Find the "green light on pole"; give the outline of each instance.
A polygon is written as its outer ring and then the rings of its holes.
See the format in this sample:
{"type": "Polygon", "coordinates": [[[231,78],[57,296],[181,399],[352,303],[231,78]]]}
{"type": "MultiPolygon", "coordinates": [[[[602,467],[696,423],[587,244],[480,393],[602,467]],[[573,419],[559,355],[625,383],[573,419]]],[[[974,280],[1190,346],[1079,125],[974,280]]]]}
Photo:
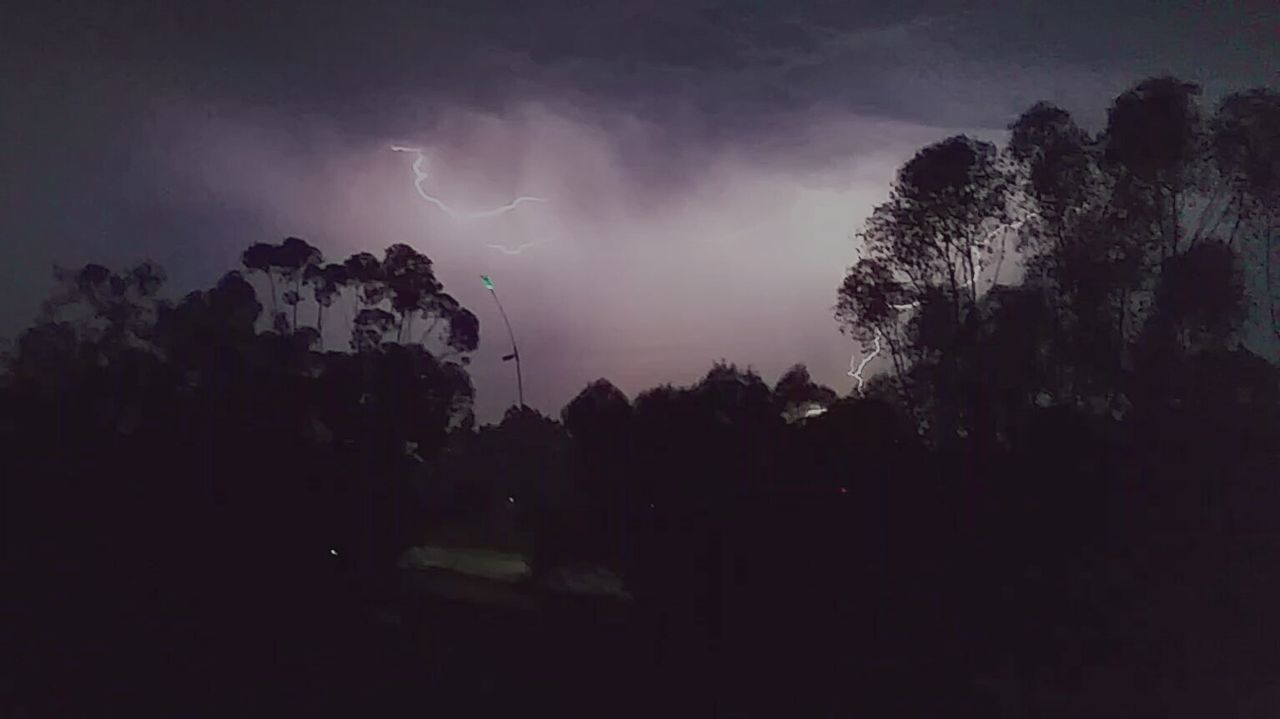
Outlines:
{"type": "Polygon", "coordinates": [[[485,275],[481,275],[481,280],[485,288],[491,292],[508,332],[512,350],[509,354],[503,357],[503,361],[514,360],[516,369],[518,401],[520,407],[524,408],[523,395],[523,385],[520,358],[514,335],[508,318],[496,293],[495,287],[491,279],[485,275]]]}

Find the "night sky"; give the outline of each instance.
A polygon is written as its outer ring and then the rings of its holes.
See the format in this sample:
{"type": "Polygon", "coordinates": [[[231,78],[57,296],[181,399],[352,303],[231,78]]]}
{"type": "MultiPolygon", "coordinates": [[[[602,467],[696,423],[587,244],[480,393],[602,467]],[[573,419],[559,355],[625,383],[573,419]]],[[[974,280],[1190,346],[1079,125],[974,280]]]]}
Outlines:
{"type": "Polygon", "coordinates": [[[852,343],[839,334],[829,308],[856,247],[851,236],[872,206],[886,197],[895,169],[921,145],[960,132],[999,141],[1008,122],[1036,100],[1055,101],[1097,130],[1114,95],[1149,75],[1170,73],[1203,84],[1207,108],[1227,90],[1275,83],[1280,74],[1280,12],[1273,3],[1017,2],[501,2],[486,0],[264,3],[86,2],[36,2],[3,11],[0,67],[0,336],[12,337],[30,322],[52,285],[51,266],[156,260],[168,270],[171,295],[206,286],[237,263],[247,244],[298,235],[320,247],[331,260],[405,241],[432,257],[446,288],[481,317],[482,340],[472,366],[480,418],[493,419],[515,396],[500,319],[477,276],[492,275],[519,337],[529,404],[554,412],[590,380],[605,376],[631,394],[659,382],[693,382],[719,357],[756,368],[769,382],[793,362],[807,363],[816,379],[844,392],[852,343]],[[416,195],[410,154],[390,151],[392,144],[424,148],[431,173],[423,188],[462,210],[485,210],[526,194],[548,199],[494,218],[460,223],[416,195]]]}

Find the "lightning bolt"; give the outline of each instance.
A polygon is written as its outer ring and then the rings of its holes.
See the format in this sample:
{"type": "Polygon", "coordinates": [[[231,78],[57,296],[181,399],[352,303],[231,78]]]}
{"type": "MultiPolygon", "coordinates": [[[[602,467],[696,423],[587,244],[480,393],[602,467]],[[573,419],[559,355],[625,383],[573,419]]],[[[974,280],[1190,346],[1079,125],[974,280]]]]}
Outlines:
{"type": "Polygon", "coordinates": [[[498,244],[486,244],[486,247],[498,250],[506,255],[519,255],[526,249],[542,243],[539,241],[534,241],[532,242],[524,243],[514,248],[510,248],[506,246],[498,244]]]}
{"type": "MultiPolygon", "coordinates": [[[[971,250],[971,258],[973,266],[973,270],[970,287],[977,287],[979,276],[983,270],[982,261],[982,252],[1002,233],[1019,229],[1029,221],[1041,217],[1036,213],[1031,213],[1011,225],[994,228],[984,239],[980,246],[974,246],[971,250]]],[[[992,278],[993,287],[998,278],[992,278]]]]}
{"type": "Polygon", "coordinates": [[[466,212],[455,209],[439,198],[427,192],[423,187],[430,174],[424,168],[426,158],[421,149],[403,146],[394,145],[389,148],[394,152],[411,153],[415,155],[412,166],[415,190],[424,200],[434,205],[456,221],[467,221],[494,217],[511,211],[523,204],[549,202],[544,198],[529,196],[520,196],[509,202],[496,208],[482,211],[466,212]]]}
{"type": "MultiPolygon", "coordinates": [[[[980,246],[974,246],[971,250],[971,258],[973,269],[970,281],[966,288],[976,288],[983,268],[981,261],[982,251],[1002,232],[1019,229],[1029,220],[1039,218],[1038,214],[1033,213],[1011,225],[998,227],[991,231],[983,240],[980,246]]],[[[857,380],[859,393],[863,391],[864,383],[863,371],[869,362],[875,359],[881,353],[881,333],[877,328],[874,340],[874,351],[858,362],[857,353],[853,354],[850,359],[850,369],[847,374],[857,380]]],[[[917,301],[909,303],[889,305],[895,311],[904,311],[917,308],[921,302],[917,301]]]]}
{"type": "Polygon", "coordinates": [[[865,379],[862,374],[867,365],[879,355],[882,349],[881,340],[882,336],[878,328],[875,330],[874,343],[874,350],[855,365],[856,353],[850,360],[850,368],[847,374],[857,381],[857,387],[859,394],[862,394],[865,383],[865,379]]]}

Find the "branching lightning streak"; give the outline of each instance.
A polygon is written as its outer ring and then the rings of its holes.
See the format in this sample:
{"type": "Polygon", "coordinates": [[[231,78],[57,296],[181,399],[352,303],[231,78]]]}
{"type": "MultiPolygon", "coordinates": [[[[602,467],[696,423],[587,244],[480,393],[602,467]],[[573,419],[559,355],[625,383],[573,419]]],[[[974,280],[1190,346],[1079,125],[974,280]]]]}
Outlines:
{"type": "Polygon", "coordinates": [[[494,217],[511,211],[524,203],[544,203],[549,201],[544,198],[529,196],[520,196],[502,206],[489,210],[473,212],[465,212],[457,210],[442,200],[427,192],[423,185],[430,175],[424,168],[426,157],[421,149],[403,146],[394,145],[389,148],[394,152],[413,153],[415,157],[412,166],[415,178],[414,183],[415,191],[426,201],[434,205],[456,221],[466,221],[494,217]]]}
{"type": "MultiPolygon", "coordinates": [[[[1011,225],[1003,226],[993,229],[984,239],[980,248],[976,245],[972,250],[972,254],[974,269],[970,287],[976,288],[979,276],[983,269],[981,262],[982,251],[990,247],[992,242],[1004,232],[1018,230],[1029,221],[1041,217],[1036,213],[1031,213],[1011,225]]],[[[993,286],[999,277],[993,277],[992,280],[993,286]]],[[[1002,253],[1003,251],[1003,236],[1002,238],[1002,253]]],[[[1003,261],[1003,253],[1000,260],[1003,261]]]]}
{"type": "Polygon", "coordinates": [[[881,340],[882,336],[880,330],[876,329],[874,337],[874,350],[855,365],[856,354],[850,359],[850,368],[848,375],[857,381],[857,389],[860,394],[864,391],[865,379],[862,374],[867,365],[879,355],[882,349],[881,340]]]}
{"type": "Polygon", "coordinates": [[[509,255],[519,255],[526,249],[542,243],[539,241],[534,241],[532,242],[524,243],[514,248],[510,248],[506,246],[498,244],[486,244],[486,247],[498,250],[504,254],[509,255]]]}
{"type": "MultiPolygon", "coordinates": [[[[970,282],[964,289],[977,288],[979,277],[984,268],[981,262],[982,252],[1000,233],[1021,228],[1029,220],[1039,218],[1038,214],[1032,213],[1012,225],[998,227],[990,232],[983,240],[981,244],[972,247],[970,256],[972,264],[972,270],[970,282]]],[[[857,352],[850,357],[850,368],[848,375],[856,380],[858,384],[857,388],[860,394],[864,386],[863,371],[867,365],[879,355],[882,349],[881,342],[882,335],[877,328],[874,340],[874,350],[859,362],[857,352]]],[[[920,303],[918,300],[910,303],[889,305],[894,311],[904,311],[917,308],[920,303]]]]}

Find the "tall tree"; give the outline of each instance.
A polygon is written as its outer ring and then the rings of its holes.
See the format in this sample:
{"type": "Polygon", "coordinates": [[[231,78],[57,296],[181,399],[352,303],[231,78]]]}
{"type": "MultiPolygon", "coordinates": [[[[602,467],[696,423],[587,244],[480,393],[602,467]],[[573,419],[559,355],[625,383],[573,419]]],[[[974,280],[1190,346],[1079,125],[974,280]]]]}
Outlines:
{"type": "Polygon", "coordinates": [[[1213,149],[1217,169],[1231,191],[1235,210],[1235,218],[1226,218],[1234,225],[1228,241],[1233,239],[1238,228],[1248,231],[1251,241],[1246,258],[1255,262],[1259,253],[1261,270],[1267,322],[1276,340],[1280,342],[1280,280],[1275,276],[1280,269],[1280,239],[1276,231],[1280,223],[1280,93],[1270,89],[1259,88],[1230,95],[1222,101],[1212,122],[1213,149]]]}
{"type": "Polygon", "coordinates": [[[432,261],[425,255],[404,244],[398,244],[388,247],[381,265],[384,280],[389,290],[392,310],[398,315],[397,341],[402,340],[407,329],[411,334],[414,315],[425,307],[430,307],[428,299],[441,293],[442,286],[434,274],[432,261]]]}
{"type": "Polygon", "coordinates": [[[309,274],[322,264],[323,256],[319,250],[300,238],[288,236],[275,251],[273,265],[287,285],[291,285],[282,298],[286,304],[292,307],[292,316],[290,326],[295,332],[298,328],[298,307],[302,300],[302,284],[309,274]]]}
{"type": "MultiPolygon", "coordinates": [[[[1202,118],[1195,99],[1200,93],[1200,86],[1170,77],[1160,77],[1146,80],[1117,97],[1108,112],[1108,123],[1102,139],[1106,166],[1116,178],[1115,198],[1125,203],[1116,209],[1149,223],[1154,253],[1162,260],[1177,253],[1189,238],[1184,228],[1185,213],[1195,192],[1204,188],[1205,140],[1202,118]]],[[[1134,223],[1128,228],[1131,232],[1141,229],[1134,223]]]]}
{"type": "Polygon", "coordinates": [[[887,353],[892,359],[904,400],[910,393],[905,373],[909,363],[919,365],[931,349],[942,348],[961,340],[963,326],[975,321],[984,261],[993,251],[992,235],[1004,226],[1009,216],[1008,197],[1011,181],[993,145],[958,135],[922,149],[900,169],[887,202],[877,207],[859,234],[861,259],[849,271],[838,292],[836,315],[844,331],[851,332],[869,354],[887,353]]]}
{"type": "MultiPolygon", "coordinates": [[[[1109,111],[1107,128],[1096,140],[1078,127],[1066,111],[1045,103],[1036,104],[1012,123],[1005,163],[983,144],[956,137],[920,151],[900,172],[888,201],[875,209],[862,231],[862,257],[849,271],[838,292],[837,319],[863,345],[867,360],[888,355],[901,400],[928,416],[943,437],[992,410],[989,367],[1006,367],[1005,378],[1019,376],[1029,384],[1008,396],[1008,402],[1049,401],[1123,413],[1141,352],[1145,364],[1166,353],[1224,352],[1242,328],[1244,302],[1240,237],[1255,236],[1270,260],[1276,204],[1277,106],[1274,93],[1254,91],[1227,98],[1207,132],[1197,102],[1198,86],[1167,77],[1143,81],[1116,98],[1109,111]],[[1027,275],[1021,291],[979,298],[980,263],[965,264],[995,228],[1007,227],[1011,218],[1019,231],[1019,257],[1027,275]],[[1003,359],[1021,357],[1028,372],[1014,372],[1003,359]],[[992,355],[987,346],[997,342],[1007,348],[1006,355],[992,355]],[[1046,351],[1058,361],[1043,362],[1046,351]]],[[[1005,417],[1017,416],[1012,404],[999,411],[1005,417]]]]}
{"type": "Polygon", "coordinates": [[[313,298],[317,306],[316,329],[323,336],[325,310],[332,306],[348,282],[348,273],[346,268],[343,264],[308,265],[306,281],[312,286],[313,298]]]}
{"type": "Polygon", "coordinates": [[[303,283],[324,260],[319,250],[298,237],[288,237],[280,244],[256,243],[245,250],[242,255],[242,263],[246,269],[264,274],[268,280],[272,296],[272,328],[281,334],[298,328],[298,307],[302,300],[301,289],[303,283]],[[286,305],[292,308],[292,316],[290,320],[279,310],[277,297],[277,278],[286,290],[281,298],[286,305]]]}

